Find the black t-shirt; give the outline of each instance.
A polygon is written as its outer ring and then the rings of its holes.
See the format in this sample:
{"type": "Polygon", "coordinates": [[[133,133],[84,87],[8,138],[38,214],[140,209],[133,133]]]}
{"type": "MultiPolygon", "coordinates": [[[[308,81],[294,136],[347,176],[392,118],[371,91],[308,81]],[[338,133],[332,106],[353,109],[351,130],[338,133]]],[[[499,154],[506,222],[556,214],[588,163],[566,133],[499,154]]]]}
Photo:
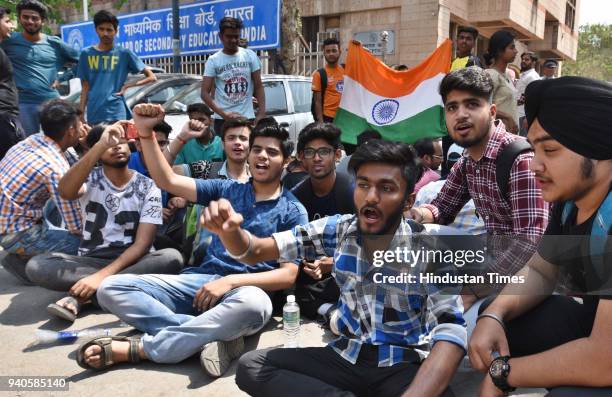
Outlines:
{"type": "Polygon", "coordinates": [[[323,197],[319,197],[314,194],[311,183],[310,178],[306,179],[300,184],[295,187],[292,192],[304,206],[308,213],[309,221],[317,220],[323,217],[339,214],[346,214],[354,212],[353,197],[353,190],[351,182],[344,175],[336,174],[334,185],[330,193],[323,197]]]}
{"type": "Polygon", "coordinates": [[[7,113],[17,117],[19,113],[18,108],[18,101],[17,90],[13,78],[13,70],[12,65],[8,57],[2,49],[0,49],[0,113],[7,113]]]}
{"type": "Polygon", "coordinates": [[[538,248],[538,252],[542,258],[550,263],[561,267],[560,279],[566,290],[569,289],[569,294],[583,296],[584,305],[593,305],[595,310],[600,299],[612,299],[612,239],[607,238],[602,252],[598,253],[603,255],[603,260],[596,261],[592,260],[591,243],[591,232],[597,212],[582,224],[576,225],[577,207],[571,212],[565,225],[562,224],[563,203],[554,205],[548,226],[538,248]]]}
{"type": "Polygon", "coordinates": [[[286,189],[291,190],[295,187],[301,182],[308,177],[308,173],[304,171],[299,171],[301,172],[295,172],[289,173],[285,175],[282,181],[283,187],[286,189]]]}

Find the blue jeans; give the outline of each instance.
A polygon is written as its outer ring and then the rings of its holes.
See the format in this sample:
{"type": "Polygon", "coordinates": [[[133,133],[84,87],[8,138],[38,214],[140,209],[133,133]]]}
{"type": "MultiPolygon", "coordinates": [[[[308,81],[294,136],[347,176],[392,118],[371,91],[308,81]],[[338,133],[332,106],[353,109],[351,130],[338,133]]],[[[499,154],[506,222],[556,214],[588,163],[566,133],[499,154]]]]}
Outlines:
{"type": "Polygon", "coordinates": [[[40,126],[39,113],[41,105],[39,104],[19,103],[19,116],[21,123],[23,129],[26,135],[26,137],[37,133],[40,131],[40,126]]]}
{"type": "Polygon", "coordinates": [[[42,222],[35,225],[29,229],[19,232],[0,235],[0,244],[7,253],[12,254],[16,254],[28,257],[49,252],[59,252],[76,256],[80,242],[80,237],[69,233],[67,230],[55,227],[44,220],[42,222]]]}
{"type": "Polygon", "coordinates": [[[97,301],[102,308],[116,315],[122,320],[145,333],[142,339],[144,351],[150,360],[159,363],[177,363],[199,352],[205,344],[214,341],[228,341],[241,336],[257,333],[267,322],[272,315],[272,304],[269,295],[258,287],[250,286],[240,287],[227,292],[214,307],[202,313],[197,311],[192,305],[196,293],[202,285],[222,277],[217,275],[199,274],[182,274],[178,275],[150,274],[148,275],[116,275],[106,278],[97,291],[97,301]]]}

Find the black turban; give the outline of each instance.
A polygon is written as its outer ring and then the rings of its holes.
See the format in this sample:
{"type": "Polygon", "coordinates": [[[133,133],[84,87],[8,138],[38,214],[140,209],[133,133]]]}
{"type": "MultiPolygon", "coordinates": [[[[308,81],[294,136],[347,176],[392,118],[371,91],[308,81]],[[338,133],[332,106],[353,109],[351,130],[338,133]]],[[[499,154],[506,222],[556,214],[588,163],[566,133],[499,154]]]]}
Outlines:
{"type": "Polygon", "coordinates": [[[525,111],[529,127],[537,119],[544,130],[563,145],[569,149],[587,158],[599,160],[612,159],[612,84],[592,79],[574,76],[567,76],[562,78],[532,81],[527,87],[525,93],[525,111]]]}

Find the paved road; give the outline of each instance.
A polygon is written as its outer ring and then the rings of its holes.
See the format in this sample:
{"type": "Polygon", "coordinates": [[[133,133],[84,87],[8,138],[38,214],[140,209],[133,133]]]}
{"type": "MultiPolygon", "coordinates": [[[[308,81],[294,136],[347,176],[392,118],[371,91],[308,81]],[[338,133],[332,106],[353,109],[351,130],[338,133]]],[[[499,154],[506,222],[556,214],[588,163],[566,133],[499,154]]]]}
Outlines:
{"type": "MultiPolygon", "coordinates": [[[[2,343],[0,366],[0,375],[62,376],[69,380],[69,392],[42,393],[38,392],[20,392],[0,393],[0,395],[37,396],[45,395],[64,396],[94,396],[115,397],[139,395],[162,396],[205,395],[209,397],[245,396],[234,384],[235,365],[223,377],[214,381],[202,373],[197,356],[177,365],[144,363],[136,367],[121,365],[111,370],[100,373],[82,370],[74,361],[76,344],[31,346],[37,329],[55,330],[92,328],[99,327],[112,329],[114,334],[131,332],[131,328],[122,324],[115,316],[97,311],[86,311],[72,326],[61,320],[49,318],[45,310],[46,305],[60,298],[62,293],[47,290],[37,287],[22,286],[0,267],[0,339],[2,343]]],[[[282,341],[280,318],[274,318],[262,333],[248,338],[247,349],[278,346],[282,341]]],[[[453,389],[457,396],[475,396],[480,375],[473,372],[459,372],[453,381],[453,389]]],[[[302,327],[300,339],[301,346],[321,346],[331,337],[315,324],[307,323],[302,327]]],[[[529,393],[516,394],[524,397],[545,395],[536,391],[529,393]]]]}

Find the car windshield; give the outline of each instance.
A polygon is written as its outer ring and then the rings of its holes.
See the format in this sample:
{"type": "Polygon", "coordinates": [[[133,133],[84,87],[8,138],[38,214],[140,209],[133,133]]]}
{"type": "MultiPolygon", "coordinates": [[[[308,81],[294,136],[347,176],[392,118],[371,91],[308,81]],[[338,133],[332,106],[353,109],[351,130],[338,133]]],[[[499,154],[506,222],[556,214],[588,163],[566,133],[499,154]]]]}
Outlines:
{"type": "Polygon", "coordinates": [[[201,83],[199,82],[193,84],[188,88],[184,90],[177,95],[167,101],[163,106],[167,114],[178,113],[182,114],[186,113],[187,107],[192,104],[197,103],[201,103],[202,101],[200,94],[201,83]]]}

